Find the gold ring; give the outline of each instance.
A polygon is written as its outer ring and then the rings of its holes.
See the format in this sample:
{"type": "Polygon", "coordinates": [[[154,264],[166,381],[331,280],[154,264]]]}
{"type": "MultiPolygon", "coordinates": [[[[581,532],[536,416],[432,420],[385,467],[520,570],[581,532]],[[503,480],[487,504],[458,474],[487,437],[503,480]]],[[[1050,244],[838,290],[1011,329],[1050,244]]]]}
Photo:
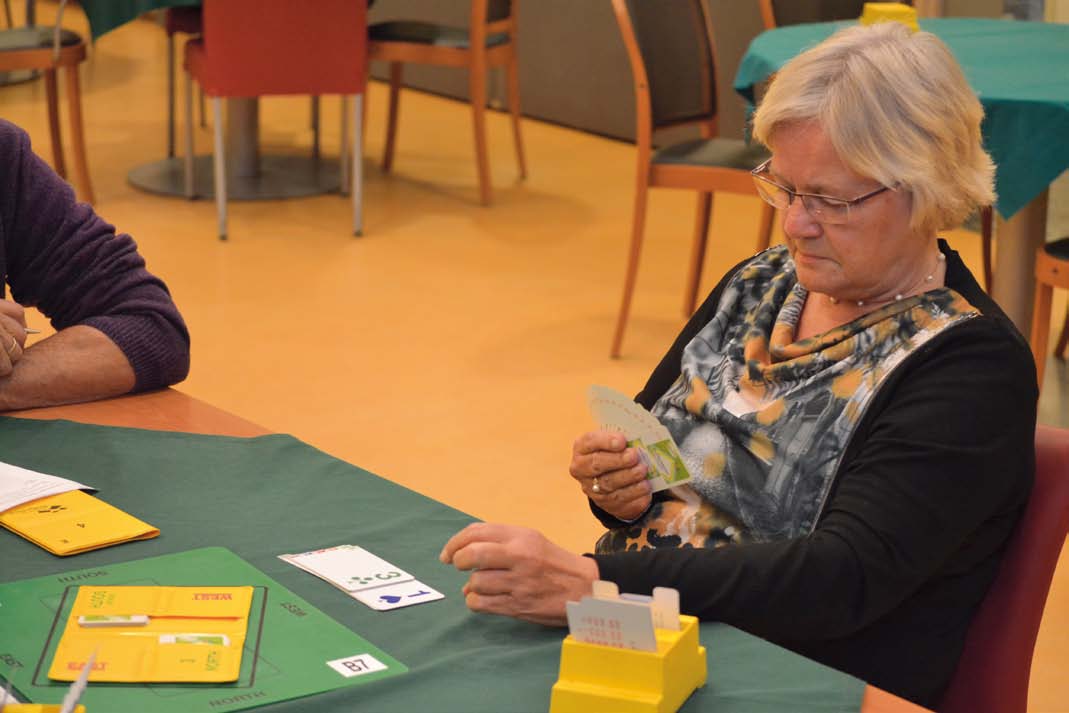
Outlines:
{"type": "Polygon", "coordinates": [[[602,491],[598,481],[600,476],[594,476],[592,483],[592,489],[591,487],[592,492],[599,495],[602,491]]]}

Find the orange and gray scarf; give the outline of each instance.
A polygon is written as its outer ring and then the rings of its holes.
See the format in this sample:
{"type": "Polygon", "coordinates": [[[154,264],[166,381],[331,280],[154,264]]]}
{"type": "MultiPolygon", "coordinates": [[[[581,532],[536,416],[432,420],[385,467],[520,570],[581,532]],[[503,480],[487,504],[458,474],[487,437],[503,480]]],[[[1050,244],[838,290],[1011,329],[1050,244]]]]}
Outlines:
{"type": "Polygon", "coordinates": [[[794,342],[796,329],[808,292],[797,282],[793,262],[784,245],[760,253],[736,273],[723,292],[716,314],[683,350],[681,375],[651,410],[673,435],[694,480],[672,489],[636,523],[606,533],[597,544],[598,553],[665,546],[713,547],[732,542],[780,540],[810,533],[815,526],[830,491],[849,440],[872,399],[891,372],[913,351],[944,330],[980,314],[954,290],[941,288],[895,302],[817,336],[794,342]]]}

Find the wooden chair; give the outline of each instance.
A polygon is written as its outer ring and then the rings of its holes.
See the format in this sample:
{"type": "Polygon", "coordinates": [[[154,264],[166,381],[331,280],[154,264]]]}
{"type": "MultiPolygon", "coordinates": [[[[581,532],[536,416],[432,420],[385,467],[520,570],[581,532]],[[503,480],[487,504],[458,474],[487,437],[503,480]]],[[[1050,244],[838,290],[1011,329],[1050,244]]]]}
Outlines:
{"type": "Polygon", "coordinates": [[[1069,430],[1040,426],[1036,430],[1036,462],[1035,483],[1022,519],[1005,552],[998,575],[971,623],[959,664],[938,709],[942,713],[1025,713],[1033,652],[1051,582],[1069,529],[1069,430]]]}
{"type": "MultiPolygon", "coordinates": [[[[164,18],[164,29],[167,36],[167,46],[168,60],[167,64],[168,94],[168,132],[167,155],[170,159],[176,156],[175,101],[176,90],[175,83],[176,72],[175,51],[175,35],[179,33],[192,36],[199,36],[202,32],[201,6],[179,6],[166,8],[164,18]]],[[[204,96],[200,92],[200,125],[205,127],[204,96]]]]}
{"type": "MultiPolygon", "coordinates": [[[[1035,285],[1033,316],[1030,342],[1036,364],[1038,383],[1042,389],[1047,353],[1047,346],[1050,327],[1052,294],[1053,287],[1069,289],[1069,236],[1041,246],[1036,252],[1035,269],[1036,287],[1035,285]]],[[[1055,349],[1056,356],[1065,360],[1067,344],[1069,344],[1069,309],[1055,349]]]]}
{"type": "MultiPolygon", "coordinates": [[[[637,163],[632,233],[622,299],[610,353],[613,358],[619,357],[630,309],[642,247],[649,187],[683,188],[699,192],[692,250],[684,295],[683,312],[689,317],[696,305],[711,215],[713,192],[720,191],[758,196],[750,171],[770,155],[763,147],[735,139],[717,138],[715,51],[709,19],[700,0],[613,0],[613,6],[631,65],[635,87],[637,163]],[[688,125],[699,126],[702,138],[652,149],[655,130],[688,125]]],[[[769,246],[775,210],[763,202],[757,247],[759,251],[769,246]]]]}
{"type": "Polygon", "coordinates": [[[213,103],[214,123],[214,178],[220,240],[227,238],[227,193],[221,98],[301,94],[340,94],[352,96],[353,132],[342,131],[341,166],[343,194],[348,184],[348,140],[353,140],[352,173],[353,233],[360,236],[362,229],[362,105],[366,84],[366,3],[349,0],[317,0],[313,13],[302,0],[205,0],[203,7],[203,38],[189,40],[185,46],[186,92],[186,143],[185,170],[187,195],[193,198],[192,79],[196,79],[213,103]]]}
{"type": "Polygon", "coordinates": [[[53,155],[53,168],[62,177],[67,178],[59,119],[57,69],[64,68],[73,156],[74,169],[77,179],[79,196],[86,202],[93,203],[95,199],[89,175],[84,135],[78,67],[86,58],[86,45],[77,33],[61,28],[60,23],[66,0],[60,1],[55,27],[25,27],[0,31],[0,73],[21,70],[37,70],[43,73],[45,81],[48,116],[53,155]]]}
{"type": "Polygon", "coordinates": [[[509,110],[511,115],[520,176],[525,179],[527,174],[520,125],[520,97],[516,46],[517,30],[516,16],[518,0],[471,0],[470,26],[468,30],[419,21],[395,21],[376,23],[369,28],[369,59],[389,62],[390,87],[386,141],[381,169],[388,174],[392,167],[397,130],[399,97],[404,63],[410,63],[467,68],[469,73],[469,91],[473,114],[475,149],[481,201],[486,206],[492,201],[491,177],[486,142],[485,118],[487,74],[490,67],[504,67],[507,77],[509,110]]]}

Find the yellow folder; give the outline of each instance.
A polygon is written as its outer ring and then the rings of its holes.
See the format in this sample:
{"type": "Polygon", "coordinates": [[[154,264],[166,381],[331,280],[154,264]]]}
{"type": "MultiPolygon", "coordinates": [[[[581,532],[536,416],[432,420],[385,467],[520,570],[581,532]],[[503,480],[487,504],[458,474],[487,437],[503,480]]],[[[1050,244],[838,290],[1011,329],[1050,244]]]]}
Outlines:
{"type": "Polygon", "coordinates": [[[80,490],[74,490],[24,503],[0,514],[1,525],[52,553],[61,556],[67,556],[133,540],[149,539],[159,535],[158,529],[99,499],[80,490]]]}
{"type": "Polygon", "coordinates": [[[88,681],[93,682],[225,682],[238,680],[254,588],[247,586],[228,587],[82,586],[79,590],[48,673],[49,679],[67,681],[76,679],[92,652],[97,652],[88,681]]]}

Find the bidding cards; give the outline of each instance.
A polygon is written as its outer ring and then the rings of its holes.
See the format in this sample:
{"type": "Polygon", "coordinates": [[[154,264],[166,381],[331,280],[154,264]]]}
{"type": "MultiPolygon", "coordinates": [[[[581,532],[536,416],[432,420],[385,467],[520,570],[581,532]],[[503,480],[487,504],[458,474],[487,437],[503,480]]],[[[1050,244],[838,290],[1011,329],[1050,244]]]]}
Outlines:
{"type": "Polygon", "coordinates": [[[296,554],[281,554],[279,558],[325,580],[371,608],[380,611],[391,610],[445,598],[441,593],[418,581],[410,574],[358,546],[352,545],[340,545],[335,547],[296,554]]]}
{"type": "Polygon", "coordinates": [[[668,431],[652,414],[623,394],[607,387],[595,385],[589,388],[588,394],[589,406],[594,419],[602,429],[623,432],[629,447],[635,448],[648,470],[647,478],[655,492],[688,482],[691,478],[677,446],[668,431]]]}
{"type": "Polygon", "coordinates": [[[579,602],[567,602],[566,609],[568,624],[571,636],[579,642],[643,651],[658,651],[655,629],[680,630],[678,590],[660,587],[653,589],[653,596],[620,594],[614,582],[598,581],[594,584],[593,596],[585,597],[579,602]]]}

